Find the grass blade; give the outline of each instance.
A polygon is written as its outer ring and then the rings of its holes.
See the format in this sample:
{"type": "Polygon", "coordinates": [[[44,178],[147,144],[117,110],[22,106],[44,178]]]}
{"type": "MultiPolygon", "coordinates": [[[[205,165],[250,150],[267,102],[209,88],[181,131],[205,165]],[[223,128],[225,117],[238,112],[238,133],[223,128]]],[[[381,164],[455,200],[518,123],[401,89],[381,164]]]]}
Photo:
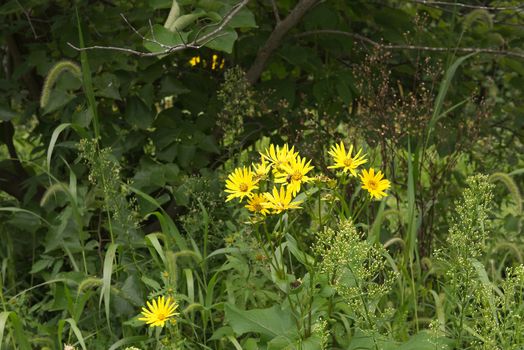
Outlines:
{"type": "MultiPolygon", "coordinates": [[[[82,74],[83,88],[88,101],[89,107],[91,109],[93,116],[93,126],[96,140],[100,137],[97,107],[94,92],[91,76],[91,72],[88,60],[86,51],[81,51],[80,54],[81,60],[82,74]]],[[[77,7],[76,9],[77,27],[78,28],[79,42],[81,48],[85,47],[83,36],[80,20],[77,7]]]]}
{"type": "Polygon", "coordinates": [[[102,288],[99,305],[101,305],[102,301],[104,302],[106,317],[109,329],[111,330],[110,325],[110,300],[111,282],[111,278],[113,271],[113,264],[117,249],[119,245],[118,244],[110,243],[106,253],[106,255],[104,260],[103,269],[102,288]]]}

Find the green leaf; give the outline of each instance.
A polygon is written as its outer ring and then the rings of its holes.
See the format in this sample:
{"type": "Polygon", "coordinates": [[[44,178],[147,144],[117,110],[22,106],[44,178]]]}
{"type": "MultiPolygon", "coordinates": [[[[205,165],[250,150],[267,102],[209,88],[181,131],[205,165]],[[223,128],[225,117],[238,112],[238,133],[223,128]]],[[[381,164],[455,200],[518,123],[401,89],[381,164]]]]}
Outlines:
{"type": "Polygon", "coordinates": [[[253,14],[248,8],[244,7],[234,16],[228,24],[231,28],[257,28],[257,26],[254,15],[253,14]]]}
{"type": "Polygon", "coordinates": [[[140,129],[146,129],[152,125],[153,119],[153,113],[143,101],[139,97],[135,96],[132,96],[127,99],[126,116],[127,121],[132,125],[137,127],[140,129]]]}
{"type": "Polygon", "coordinates": [[[76,97],[72,94],[64,90],[58,89],[53,89],[50,93],[49,100],[44,109],[44,114],[48,114],[53,112],[61,108],[66,105],[76,97]]]}
{"type": "Polygon", "coordinates": [[[143,43],[144,47],[151,52],[161,52],[165,51],[170,47],[172,47],[186,43],[188,34],[184,32],[172,32],[162,26],[158,24],[154,24],[152,29],[153,33],[149,33],[143,43]]]}
{"type": "Polygon", "coordinates": [[[0,347],[2,346],[3,336],[8,318],[11,320],[11,325],[13,329],[14,337],[13,337],[16,341],[18,345],[18,349],[23,350],[32,350],[28,340],[29,339],[22,327],[22,324],[18,316],[15,312],[9,312],[5,311],[0,313],[0,347]]]}
{"type": "Polygon", "coordinates": [[[53,131],[51,139],[48,147],[47,154],[47,171],[50,172],[50,166],[52,154],[57,140],[59,136],[62,132],[63,131],[71,125],[70,123],[64,123],[60,125],[53,131]]]}
{"type": "Polygon", "coordinates": [[[232,53],[233,47],[236,40],[238,36],[235,30],[231,28],[226,28],[219,33],[204,46],[218,51],[222,51],[228,53],[232,53]]]}
{"type": "Polygon", "coordinates": [[[118,246],[118,244],[111,243],[108,247],[104,260],[103,267],[103,281],[102,288],[100,296],[100,306],[103,300],[104,301],[106,317],[109,329],[110,329],[110,304],[111,278],[113,271],[113,264],[118,246]]]}
{"type": "Polygon", "coordinates": [[[296,334],[295,326],[292,320],[292,316],[289,310],[282,310],[279,306],[275,305],[273,307],[265,309],[241,310],[232,304],[227,303],[224,305],[225,311],[225,317],[227,321],[231,326],[237,335],[241,335],[250,332],[254,332],[274,338],[278,336],[287,336],[296,334]]]}

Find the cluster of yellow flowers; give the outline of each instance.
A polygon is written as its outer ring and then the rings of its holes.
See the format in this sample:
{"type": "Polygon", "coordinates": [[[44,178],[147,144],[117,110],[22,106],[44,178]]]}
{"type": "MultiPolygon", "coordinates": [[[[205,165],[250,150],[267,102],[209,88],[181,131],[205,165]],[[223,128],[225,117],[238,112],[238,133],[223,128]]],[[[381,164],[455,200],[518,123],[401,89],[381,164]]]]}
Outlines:
{"type": "Polygon", "coordinates": [[[294,147],[289,148],[287,144],[281,147],[272,144],[264,153],[260,153],[260,162],[256,164],[252,164],[252,168],[248,168],[244,167],[235,169],[226,182],[227,202],[238,197],[240,201],[245,197],[249,198],[246,207],[250,211],[264,215],[269,213],[276,214],[289,209],[298,209],[302,201],[294,200],[302,185],[312,180],[307,174],[314,168],[309,164],[311,163],[294,151],[294,147]],[[269,178],[270,174],[273,174],[273,186],[271,192],[255,193],[259,188],[260,182],[269,178]]]}
{"type": "MultiPolygon", "coordinates": [[[[212,57],[210,66],[212,70],[221,69],[223,69],[225,65],[225,59],[223,58],[219,59],[219,57],[217,54],[213,54],[212,57]]],[[[200,64],[205,68],[207,67],[207,61],[199,56],[193,56],[188,62],[192,68],[200,64]]]]}
{"type": "MultiPolygon", "coordinates": [[[[265,151],[260,153],[260,162],[249,167],[236,168],[227,178],[225,191],[228,195],[226,202],[236,198],[241,201],[247,197],[246,209],[264,215],[269,213],[277,214],[288,209],[297,209],[302,202],[294,199],[300,191],[302,185],[314,179],[308,175],[313,168],[311,161],[301,156],[294,150],[294,146],[290,148],[286,143],[282,147],[271,144],[265,151]],[[273,173],[273,186],[271,191],[259,193],[261,181],[268,179],[271,173],[273,173]]],[[[337,169],[356,177],[359,166],[367,162],[361,149],[353,156],[353,145],[347,153],[344,145],[341,141],[340,144],[332,146],[329,152],[333,159],[334,164],[327,168],[337,169]]],[[[362,184],[362,188],[367,190],[371,197],[378,199],[387,196],[385,192],[390,186],[390,182],[385,179],[381,171],[375,172],[374,168],[367,170],[363,169],[359,176],[362,184]]]]}
{"type": "MultiPolygon", "coordinates": [[[[347,153],[345,149],[344,145],[341,141],[340,144],[332,146],[329,153],[333,158],[335,164],[327,168],[340,169],[345,173],[350,172],[353,176],[357,177],[357,170],[359,166],[367,162],[365,155],[361,155],[363,149],[361,149],[352,157],[353,149],[352,145],[347,153]]],[[[384,174],[379,170],[376,174],[374,169],[370,168],[369,170],[362,170],[359,176],[363,190],[366,189],[372,198],[380,199],[386,196],[385,191],[390,188],[390,181],[383,178],[384,174]]]]}

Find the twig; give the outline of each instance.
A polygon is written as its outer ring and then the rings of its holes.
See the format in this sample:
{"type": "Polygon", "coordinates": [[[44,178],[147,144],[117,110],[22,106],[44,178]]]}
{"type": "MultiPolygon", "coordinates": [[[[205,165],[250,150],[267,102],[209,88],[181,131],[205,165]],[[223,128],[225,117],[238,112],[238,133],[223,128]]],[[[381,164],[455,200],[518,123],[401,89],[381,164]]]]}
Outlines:
{"type": "MultiPolygon", "coordinates": [[[[140,37],[142,40],[150,42],[158,45],[165,49],[171,48],[170,47],[170,46],[162,44],[163,43],[158,42],[154,36],[154,33],[151,26],[152,40],[146,37],[139,33],[137,29],[128,21],[124,14],[121,13],[120,15],[126,23],[136,35],[140,37]]],[[[149,20],[150,27],[151,23],[149,20]]]]}
{"type": "Polygon", "coordinates": [[[425,0],[407,0],[410,2],[423,4],[427,5],[431,5],[452,6],[465,8],[472,9],[480,9],[496,11],[517,10],[524,9],[524,5],[506,6],[491,6],[473,5],[461,3],[441,1],[425,0]]]}
{"type": "Polygon", "coordinates": [[[200,39],[196,38],[194,39],[195,43],[198,42],[203,42],[208,40],[218,33],[223,30],[223,29],[232,19],[249,1],[250,0],[244,0],[240,2],[240,3],[233,7],[233,8],[223,19],[217,28],[211,32],[205,35],[201,38],[200,39]]]}
{"type": "Polygon", "coordinates": [[[522,53],[514,51],[469,47],[461,47],[455,48],[408,45],[402,45],[386,44],[380,43],[359,34],[337,30],[314,30],[305,32],[295,35],[296,38],[301,37],[318,34],[333,34],[347,36],[369,44],[375,47],[388,50],[416,50],[421,51],[444,52],[453,51],[467,53],[483,53],[497,55],[507,56],[524,59],[524,52],[522,53]]]}
{"type": "MultiPolygon", "coordinates": [[[[124,15],[121,15],[124,20],[138,36],[145,40],[156,44],[165,49],[163,51],[155,52],[150,52],[140,51],[128,48],[112,46],[102,46],[98,45],[80,48],[67,41],[68,46],[78,51],[97,50],[105,50],[116,51],[136,55],[142,57],[151,57],[164,55],[190,48],[198,49],[206,45],[212,41],[226,34],[220,33],[232,19],[250,0],[242,0],[241,2],[234,6],[226,16],[217,24],[212,24],[217,26],[214,30],[199,38],[200,30],[194,40],[189,43],[184,43],[171,46],[166,45],[156,40],[152,31],[152,35],[153,39],[146,38],[142,35],[129,23],[124,15]]],[[[150,23],[151,31],[152,28],[150,23]]]]}
{"type": "Polygon", "coordinates": [[[271,2],[275,18],[277,23],[279,23],[281,20],[278,9],[277,5],[275,0],[271,0],[271,2]]]}
{"type": "Polygon", "coordinates": [[[20,3],[18,0],[16,0],[17,5],[21,8],[28,22],[35,39],[38,39],[38,36],[33,25],[30,17],[28,12],[26,10],[20,3]]]}

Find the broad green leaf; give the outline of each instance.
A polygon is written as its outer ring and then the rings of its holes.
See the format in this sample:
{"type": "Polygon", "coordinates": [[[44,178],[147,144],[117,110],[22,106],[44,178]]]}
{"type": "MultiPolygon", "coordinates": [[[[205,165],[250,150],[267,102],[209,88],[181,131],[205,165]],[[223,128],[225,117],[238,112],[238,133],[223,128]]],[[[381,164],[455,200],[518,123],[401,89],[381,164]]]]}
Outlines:
{"type": "Polygon", "coordinates": [[[256,28],[257,26],[254,15],[253,14],[248,8],[244,7],[234,16],[228,24],[231,28],[256,28]]]}
{"type": "Polygon", "coordinates": [[[187,33],[183,32],[172,32],[162,26],[158,24],[153,25],[152,34],[151,32],[146,35],[146,39],[143,43],[144,47],[151,52],[162,52],[166,51],[171,47],[173,47],[187,43],[187,33]]]}
{"type": "Polygon", "coordinates": [[[224,304],[225,312],[225,317],[227,321],[231,326],[237,335],[241,335],[250,332],[255,332],[273,338],[279,336],[288,336],[296,334],[296,327],[292,320],[292,316],[289,310],[282,310],[277,304],[269,308],[265,309],[241,310],[229,303],[224,304]]]}
{"type": "Polygon", "coordinates": [[[31,347],[29,343],[29,338],[22,328],[22,324],[18,315],[14,312],[5,311],[0,313],[0,349],[2,346],[3,338],[8,319],[10,319],[12,328],[13,328],[14,338],[20,350],[31,350],[31,347]]]}
{"type": "Polygon", "coordinates": [[[126,119],[130,124],[139,128],[140,129],[146,129],[151,126],[151,124],[153,121],[153,112],[148,107],[138,96],[132,96],[127,99],[126,114],[126,119]]]}
{"type": "Polygon", "coordinates": [[[236,40],[238,36],[235,30],[231,28],[226,28],[208,41],[205,45],[207,47],[218,51],[222,51],[228,53],[232,53],[233,47],[236,40]]]}

